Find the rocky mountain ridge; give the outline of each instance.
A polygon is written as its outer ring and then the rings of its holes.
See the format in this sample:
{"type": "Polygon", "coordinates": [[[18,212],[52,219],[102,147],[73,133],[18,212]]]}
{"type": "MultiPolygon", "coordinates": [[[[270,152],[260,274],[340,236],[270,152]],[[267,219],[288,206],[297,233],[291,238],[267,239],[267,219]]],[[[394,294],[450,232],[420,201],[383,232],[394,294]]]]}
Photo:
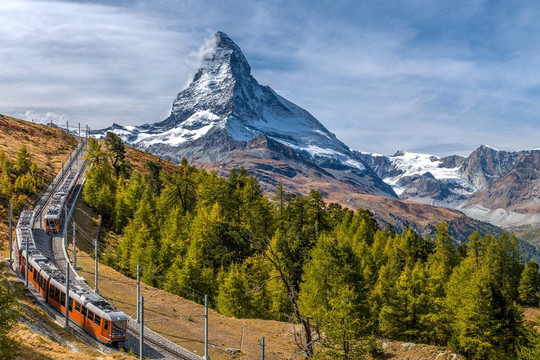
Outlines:
{"type": "MultiPolygon", "coordinates": [[[[170,116],[161,122],[139,126],[125,126],[114,124],[108,128],[93,133],[101,137],[108,131],[112,131],[128,143],[178,163],[184,156],[191,162],[226,175],[231,168],[243,166],[259,178],[264,189],[270,193],[281,180],[289,191],[306,194],[312,187],[321,190],[326,199],[353,207],[365,207],[375,202],[369,195],[406,200],[460,210],[476,218],[497,224],[510,225],[509,221],[501,223],[494,216],[486,214],[497,210],[500,202],[490,201],[493,192],[485,191],[509,174],[523,156],[528,156],[536,151],[507,152],[482,145],[467,157],[457,156],[440,157],[399,151],[391,157],[351,150],[308,112],[280,96],[269,87],[260,85],[252,75],[249,64],[239,47],[225,33],[217,32],[212,50],[206,53],[197,72],[188,87],[179,93],[173,103],[170,116]]],[[[532,189],[528,201],[523,196],[515,199],[509,194],[505,204],[521,209],[519,201],[535,202],[536,198],[532,189]]],[[[374,210],[382,203],[391,208],[400,204],[381,200],[377,206],[370,206],[374,210]]],[[[536,179],[526,178],[532,185],[523,187],[534,189],[536,179]]],[[[382,221],[400,222],[388,214],[382,221]]],[[[382,213],[393,214],[393,210],[385,208],[376,210],[382,213]]],[[[519,226],[523,217],[514,224],[519,226]]]]}
{"type": "Polygon", "coordinates": [[[357,152],[364,162],[373,168],[377,175],[392,187],[401,199],[458,209],[477,219],[504,226],[539,225],[540,221],[535,209],[540,210],[538,188],[540,188],[540,178],[534,168],[540,154],[540,150],[502,151],[483,145],[466,157],[454,155],[440,158],[434,155],[410,153],[399,151],[391,156],[357,152]]]}
{"type": "MultiPolygon", "coordinates": [[[[349,149],[308,112],[275,93],[270,87],[260,85],[251,74],[250,66],[238,46],[225,33],[219,32],[215,35],[215,43],[212,51],[207,54],[189,86],[178,94],[172,106],[171,116],[161,122],[134,127],[115,124],[109,128],[93,133],[103,136],[106,131],[113,131],[126,142],[147,150],[161,157],[169,157],[177,163],[186,156],[191,162],[201,164],[220,163],[220,168],[228,169],[237,165],[236,158],[254,153],[252,146],[256,143],[260,150],[256,154],[260,167],[281,168],[272,163],[276,159],[285,160],[290,170],[282,174],[293,179],[299,172],[308,177],[314,176],[317,181],[335,183],[363,193],[398,198],[391,187],[385,183],[349,149]],[[266,141],[253,141],[262,137],[266,141]],[[277,147],[279,155],[273,152],[277,147]]],[[[278,180],[272,180],[271,185],[277,184],[278,180]]]]}

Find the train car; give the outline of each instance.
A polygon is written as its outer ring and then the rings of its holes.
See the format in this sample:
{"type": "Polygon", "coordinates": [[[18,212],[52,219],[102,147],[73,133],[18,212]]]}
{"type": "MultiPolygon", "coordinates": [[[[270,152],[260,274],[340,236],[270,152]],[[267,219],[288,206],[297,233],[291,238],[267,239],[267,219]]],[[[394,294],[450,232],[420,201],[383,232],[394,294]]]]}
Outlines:
{"type": "Polygon", "coordinates": [[[74,170],[71,170],[64,180],[61,186],[56,191],[53,196],[45,215],[45,229],[47,233],[56,233],[59,231],[61,222],[63,208],[68,202],[71,197],[74,188],[78,178],[79,172],[74,170]]]}
{"type": "MultiPolygon", "coordinates": [[[[102,297],[92,292],[85,290],[83,286],[70,285],[69,294],[69,317],[81,327],[98,339],[100,342],[115,345],[125,342],[126,336],[127,316],[122,312],[117,310],[102,297]]],[[[65,313],[66,293],[65,282],[60,279],[53,277],[49,282],[48,302],[63,314],[65,313]]]]}
{"type": "Polygon", "coordinates": [[[36,251],[32,229],[34,221],[35,216],[35,212],[28,210],[23,210],[19,218],[16,228],[16,238],[18,249],[19,263],[21,263],[21,256],[23,251],[26,250],[26,245],[28,244],[29,251],[36,251]]]}
{"type": "MultiPolygon", "coordinates": [[[[69,290],[69,318],[79,326],[103,343],[117,346],[126,341],[127,316],[123,312],[119,311],[99,295],[94,293],[86,285],[70,283],[69,290]]],[[[40,293],[47,302],[61,313],[65,315],[66,295],[66,280],[64,274],[45,256],[36,248],[32,232],[32,225],[34,221],[34,212],[25,210],[21,215],[16,230],[19,260],[19,267],[22,273],[26,275],[26,258],[28,254],[28,280],[40,293]]]]}

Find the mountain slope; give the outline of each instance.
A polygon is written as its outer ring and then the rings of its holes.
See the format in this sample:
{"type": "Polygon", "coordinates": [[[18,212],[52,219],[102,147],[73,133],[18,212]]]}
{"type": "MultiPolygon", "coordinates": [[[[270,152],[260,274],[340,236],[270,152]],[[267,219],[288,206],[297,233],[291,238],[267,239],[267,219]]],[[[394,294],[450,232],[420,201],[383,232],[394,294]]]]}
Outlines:
{"type": "Polygon", "coordinates": [[[499,225],[510,226],[533,225],[540,226],[540,151],[533,151],[529,153],[522,153],[520,157],[515,164],[505,175],[494,181],[484,190],[474,194],[460,207],[463,211],[473,217],[499,225]]]}
{"type": "Polygon", "coordinates": [[[358,153],[364,162],[372,167],[379,177],[391,186],[401,199],[416,201],[423,203],[454,208],[467,199],[476,189],[473,184],[461,175],[460,171],[466,159],[458,156],[453,156],[442,158],[432,155],[398,151],[392,156],[386,156],[368,153],[358,153]]]}
{"type": "Polygon", "coordinates": [[[468,156],[460,168],[460,172],[461,176],[469,181],[478,189],[483,190],[497,180],[502,177],[512,169],[520,157],[529,152],[523,151],[511,152],[498,150],[488,146],[482,145],[468,156]]]}
{"type": "Polygon", "coordinates": [[[540,226],[540,210],[539,173],[535,170],[538,165],[539,150],[503,151],[482,145],[471,153],[468,157],[452,156],[441,158],[432,155],[409,153],[400,151],[391,156],[357,152],[358,156],[369,166],[387,183],[392,186],[401,199],[448,207],[461,210],[471,217],[500,226],[513,227],[527,225],[540,226]]]}
{"type": "Polygon", "coordinates": [[[219,169],[227,170],[240,165],[237,159],[242,158],[245,162],[267,170],[271,187],[281,180],[305,183],[304,178],[315,178],[317,182],[327,183],[331,188],[344,186],[350,191],[392,197],[397,197],[391,187],[385,183],[349,149],[308,112],[275,93],[270,87],[260,85],[251,74],[250,66],[239,48],[226,34],[219,32],[215,35],[215,42],[212,52],[205,57],[201,66],[188,87],[178,94],[169,117],[161,122],[135,127],[124,127],[116,124],[95,134],[103,136],[106,131],[113,131],[125,141],[163,157],[169,157],[177,163],[185,156],[190,162],[209,167],[219,162],[219,169]],[[273,163],[277,160],[284,161],[290,170],[284,171],[273,163]]]}

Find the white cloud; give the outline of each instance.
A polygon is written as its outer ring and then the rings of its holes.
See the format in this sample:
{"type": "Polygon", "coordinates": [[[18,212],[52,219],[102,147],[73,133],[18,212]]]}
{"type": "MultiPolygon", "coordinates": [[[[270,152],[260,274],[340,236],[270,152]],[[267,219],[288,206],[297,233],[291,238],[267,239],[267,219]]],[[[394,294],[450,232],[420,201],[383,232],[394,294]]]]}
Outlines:
{"type": "Polygon", "coordinates": [[[540,83],[540,52],[536,45],[540,37],[539,12],[532,3],[514,6],[481,1],[431,5],[421,1],[388,5],[375,0],[350,4],[320,0],[308,3],[244,1],[182,1],[182,6],[175,0],[101,1],[115,6],[84,2],[0,1],[0,111],[11,115],[58,113],[70,121],[88,123],[94,128],[109,126],[113,122],[125,124],[139,124],[161,120],[167,115],[175,95],[191,80],[206,46],[200,46],[217,30],[225,31],[244,51],[256,78],[305,108],[352,148],[389,154],[398,149],[440,149],[440,156],[454,150],[462,143],[464,154],[480,143],[490,143],[502,148],[537,148],[540,83]]]}
{"type": "Polygon", "coordinates": [[[46,124],[51,122],[55,124],[60,125],[65,127],[67,121],[69,121],[69,117],[65,114],[61,113],[49,112],[51,111],[45,112],[37,112],[29,110],[23,113],[16,114],[16,116],[22,119],[38,123],[46,124]]]}

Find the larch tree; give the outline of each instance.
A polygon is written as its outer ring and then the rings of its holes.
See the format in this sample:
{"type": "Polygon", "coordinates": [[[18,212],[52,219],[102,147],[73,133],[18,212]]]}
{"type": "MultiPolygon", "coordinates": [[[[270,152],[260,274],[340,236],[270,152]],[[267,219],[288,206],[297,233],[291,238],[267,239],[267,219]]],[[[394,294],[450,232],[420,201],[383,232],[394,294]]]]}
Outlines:
{"type": "Polygon", "coordinates": [[[539,265],[535,261],[531,259],[526,266],[522,274],[518,290],[519,290],[519,297],[520,301],[523,305],[527,305],[531,306],[538,307],[539,303],[540,282],[539,265]]]}

